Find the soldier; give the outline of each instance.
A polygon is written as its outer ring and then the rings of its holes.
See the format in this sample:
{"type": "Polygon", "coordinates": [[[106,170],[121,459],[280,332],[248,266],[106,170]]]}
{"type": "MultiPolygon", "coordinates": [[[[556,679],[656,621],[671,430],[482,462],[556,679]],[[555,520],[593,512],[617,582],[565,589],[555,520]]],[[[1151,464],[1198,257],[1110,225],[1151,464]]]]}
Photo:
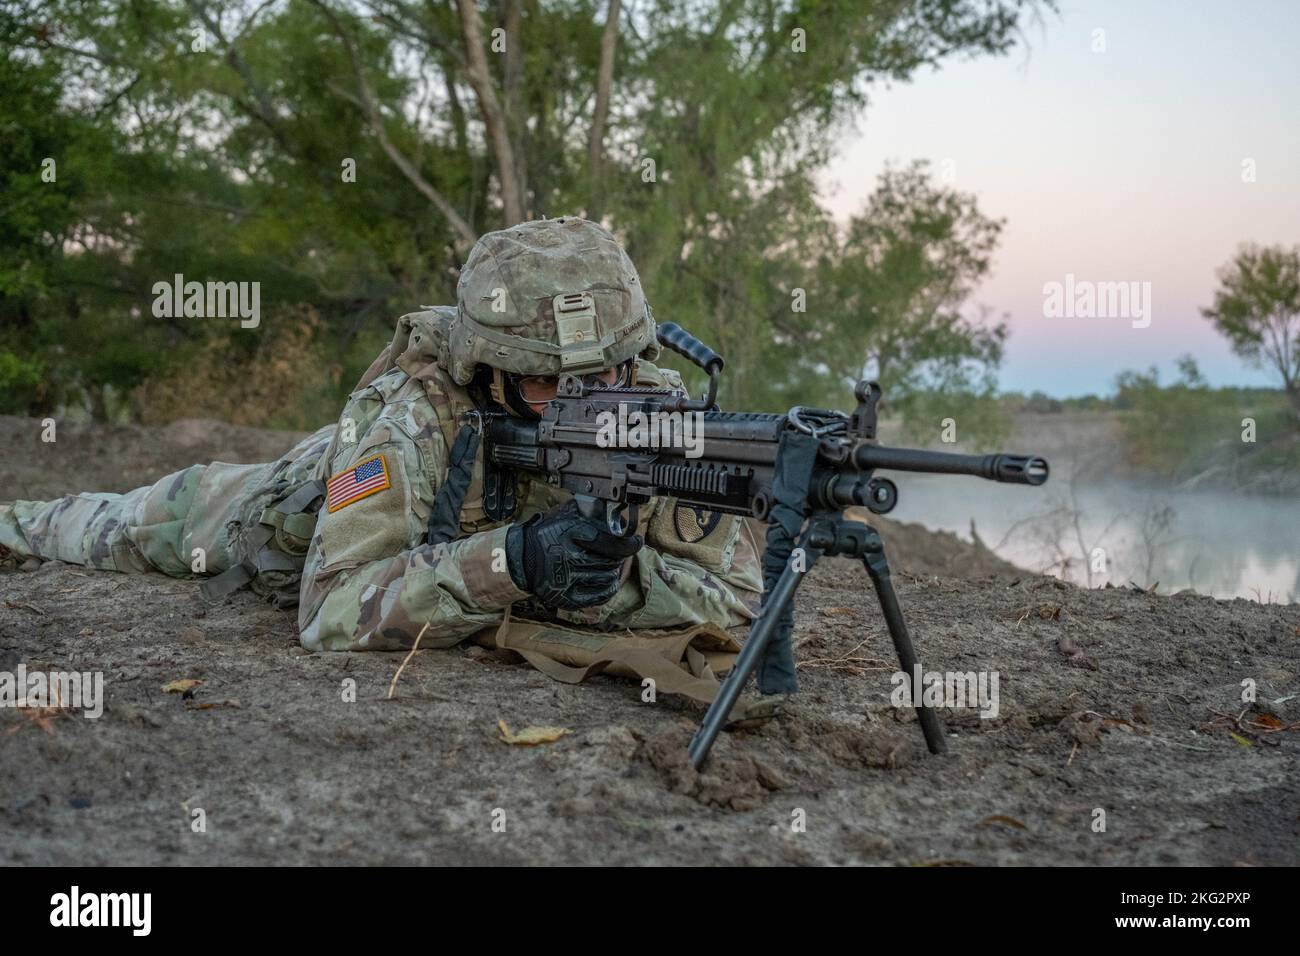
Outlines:
{"type": "Polygon", "coordinates": [[[565,218],[526,223],[483,236],[472,250],[458,283],[458,305],[403,315],[392,341],[363,377],[336,423],[315,432],[274,463],[196,465],[126,494],[78,494],[47,502],[20,501],[0,506],[0,551],[116,571],[211,575],[203,588],[213,598],[247,585],[282,607],[297,606],[301,643],[311,650],[381,650],[452,645],[474,635],[490,634],[559,679],[579,679],[594,670],[653,672],[681,684],[626,642],[664,631],[687,635],[666,656],[690,676],[683,692],[708,700],[711,668],[736,645],[719,630],[751,620],[762,587],[757,548],[744,521],[657,499],[643,510],[636,534],[620,539],[580,513],[567,492],[522,480],[517,513],[508,521],[492,520],[484,510],[482,444],[470,462],[457,441],[465,412],[496,405],[533,418],[555,394],[560,370],[581,375],[592,385],[630,382],[681,387],[677,373],[657,368],[655,325],[634,266],[609,231],[585,219],[565,218]],[[557,300],[577,295],[594,310],[595,340],[555,308],[557,300]],[[507,634],[513,616],[550,623],[554,628],[507,634]],[[582,656],[569,630],[603,636],[582,656]]]}

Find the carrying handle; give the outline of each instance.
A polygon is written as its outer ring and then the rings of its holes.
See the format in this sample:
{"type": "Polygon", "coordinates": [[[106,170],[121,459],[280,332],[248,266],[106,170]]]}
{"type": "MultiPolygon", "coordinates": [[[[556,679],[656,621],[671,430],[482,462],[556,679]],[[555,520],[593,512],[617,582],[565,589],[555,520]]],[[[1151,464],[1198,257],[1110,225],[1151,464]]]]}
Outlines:
{"type": "Polygon", "coordinates": [[[721,370],[724,366],[724,359],[674,322],[658,324],[655,335],[661,345],[678,353],[709,374],[709,383],[706,397],[699,399],[680,398],[670,405],[670,410],[683,411],[707,411],[715,408],[721,370]]]}
{"type": "Polygon", "coordinates": [[[690,333],[672,321],[657,326],[656,335],[660,344],[687,358],[703,370],[711,374],[721,371],[724,365],[724,359],[697,339],[690,333]]]}

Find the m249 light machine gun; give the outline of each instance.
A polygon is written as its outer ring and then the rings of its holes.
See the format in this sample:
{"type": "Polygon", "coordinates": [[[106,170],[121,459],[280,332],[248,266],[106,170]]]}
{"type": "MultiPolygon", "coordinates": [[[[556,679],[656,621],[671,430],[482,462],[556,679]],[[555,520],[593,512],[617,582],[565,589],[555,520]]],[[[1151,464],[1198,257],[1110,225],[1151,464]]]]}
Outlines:
{"type": "MultiPolygon", "coordinates": [[[[852,413],[798,406],[783,414],[720,411],[715,403],[724,360],[673,322],[658,327],[659,343],[691,360],[710,376],[706,396],[695,400],[680,390],[638,387],[591,387],[572,375],[561,376],[557,395],[537,422],[488,412],[479,425],[486,443],[484,489],[487,514],[502,520],[514,513],[517,472],[531,472],[574,494],[583,512],[606,522],[613,534],[629,534],[636,526],[637,508],[655,496],[670,496],[699,509],[750,516],[770,524],[763,560],[764,592],[761,610],[736,661],[689,747],[690,760],[699,769],[749,678],[757,671],[761,694],[790,693],[797,689],[791,639],[794,597],[802,577],[823,555],[861,559],[874,587],[903,672],[913,673],[918,661],[895,594],[880,537],[868,524],[844,518],[844,509],[856,505],[882,515],[896,506],[898,491],[893,481],[875,474],[879,470],[971,475],[1002,482],[1041,486],[1048,478],[1048,463],[1041,457],[1004,454],[969,455],[880,446],[876,439],[879,385],[863,380],[854,388],[858,405],[852,413]],[[630,420],[637,412],[648,422],[678,413],[695,415],[699,431],[692,449],[651,436],[648,447],[610,446],[607,428],[612,416],[630,420]]],[[[915,700],[923,735],[932,754],[946,751],[943,731],[934,710],[915,700]]]]}

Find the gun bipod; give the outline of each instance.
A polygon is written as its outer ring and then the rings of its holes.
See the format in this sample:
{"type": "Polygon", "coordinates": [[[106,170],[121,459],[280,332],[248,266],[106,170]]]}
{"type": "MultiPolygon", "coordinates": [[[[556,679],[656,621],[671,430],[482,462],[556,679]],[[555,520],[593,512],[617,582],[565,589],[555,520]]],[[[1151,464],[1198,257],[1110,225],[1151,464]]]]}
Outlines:
{"type": "MultiPolygon", "coordinates": [[[[840,511],[818,511],[808,519],[795,549],[800,555],[791,555],[759,616],[751,626],[749,636],[689,746],[688,755],[697,771],[702,765],[712,745],[773,638],[790,641],[789,624],[783,613],[793,600],[801,579],[823,555],[860,558],[873,585],[902,670],[911,678],[919,664],[892,583],[889,566],[878,531],[862,522],[844,519],[840,511]]],[[[947,751],[944,731],[935,711],[918,700],[913,703],[930,753],[939,754],[947,751]]]]}

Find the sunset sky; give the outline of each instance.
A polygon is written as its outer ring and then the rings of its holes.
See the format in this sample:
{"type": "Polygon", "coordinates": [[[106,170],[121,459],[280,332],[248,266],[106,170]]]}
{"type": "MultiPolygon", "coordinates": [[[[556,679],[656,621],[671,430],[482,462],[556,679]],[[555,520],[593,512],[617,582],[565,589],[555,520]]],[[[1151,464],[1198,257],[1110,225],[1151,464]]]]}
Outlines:
{"type": "Polygon", "coordinates": [[[1211,303],[1216,271],[1242,242],[1300,244],[1300,0],[1063,0],[1061,12],[1026,28],[1027,43],[1003,58],[948,63],[909,84],[880,89],[824,179],[826,204],[842,219],[861,205],[886,163],[923,158],[954,171],[953,187],[976,195],[983,213],[1008,220],[991,276],[973,300],[1007,316],[1012,333],[1000,380],[1004,389],[1063,395],[1111,392],[1117,371],[1159,365],[1164,381],[1173,379],[1173,359],[1191,352],[1213,385],[1275,383],[1234,356],[1197,309],[1211,303]],[[1125,319],[1044,318],[1043,285],[1075,280],[1151,282],[1152,322],[1144,329],[1125,319]],[[1254,160],[1255,182],[1243,182],[1244,160],[1254,160]],[[1096,29],[1104,30],[1105,52],[1093,52],[1096,29]]]}

